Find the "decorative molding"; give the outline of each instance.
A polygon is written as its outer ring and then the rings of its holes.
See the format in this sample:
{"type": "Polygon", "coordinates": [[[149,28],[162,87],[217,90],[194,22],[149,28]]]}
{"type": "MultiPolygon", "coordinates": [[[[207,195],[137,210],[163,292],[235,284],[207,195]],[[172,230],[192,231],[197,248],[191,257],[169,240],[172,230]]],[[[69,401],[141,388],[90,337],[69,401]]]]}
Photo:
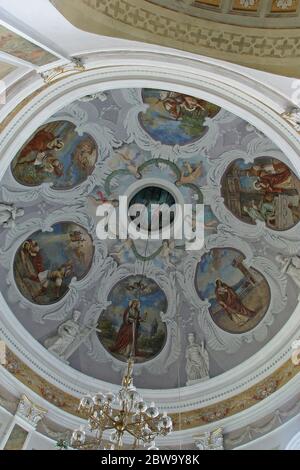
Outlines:
{"type": "Polygon", "coordinates": [[[6,349],[6,343],[2,340],[0,340],[0,365],[5,366],[7,362],[6,357],[7,350],[6,349]]]}
{"type": "Polygon", "coordinates": [[[217,429],[210,432],[208,431],[201,435],[195,437],[195,443],[196,447],[200,450],[224,450],[223,443],[223,431],[222,427],[217,429]]]}
{"type": "MultiPolygon", "coordinates": [[[[215,404],[190,411],[181,411],[180,416],[176,412],[170,413],[172,418],[175,430],[185,430],[212,423],[232,416],[251,407],[268,398],[285,385],[300,372],[300,367],[294,367],[290,360],[268,377],[247,390],[215,404]]],[[[22,362],[16,355],[9,351],[8,362],[6,369],[13,376],[47,401],[63,410],[76,416],[80,416],[78,410],[79,398],[65,392],[54,386],[40,376],[22,362]]]]}
{"type": "Polygon", "coordinates": [[[81,59],[80,58],[76,58],[74,57],[70,63],[50,69],[40,74],[45,83],[48,85],[53,82],[60,78],[64,78],[67,76],[85,71],[85,67],[81,59]]]}
{"type": "Polygon", "coordinates": [[[290,124],[291,124],[298,133],[300,133],[300,108],[296,107],[292,107],[285,111],[286,112],[282,113],[282,117],[290,124]]]}
{"type": "Polygon", "coordinates": [[[191,6],[186,13],[186,4],[177,9],[173,2],[162,1],[160,7],[152,2],[139,0],[127,0],[120,2],[116,0],[78,0],[75,4],[69,0],[51,0],[55,7],[76,27],[98,34],[100,30],[103,35],[141,41],[184,50],[237,63],[241,65],[253,67],[275,73],[282,73],[282,60],[285,61],[285,74],[296,77],[299,73],[293,63],[299,55],[299,18],[291,19],[291,23],[286,23],[286,29],[281,29],[287,18],[275,18],[275,12],[263,18],[263,23],[257,24],[261,18],[257,15],[253,19],[248,13],[246,19],[240,14],[235,11],[224,16],[229,23],[233,22],[238,24],[226,24],[220,21],[220,14],[209,12],[209,19],[202,16],[208,14],[204,8],[201,9],[201,17],[196,17],[200,10],[191,6]],[[83,11],[85,16],[84,26],[81,20],[83,11]],[[266,21],[270,22],[270,28],[265,27],[266,21]]]}
{"type": "Polygon", "coordinates": [[[23,394],[20,399],[18,407],[15,415],[20,417],[26,421],[35,428],[36,428],[38,424],[43,418],[47,413],[47,410],[40,407],[34,404],[27,396],[23,394]]]}
{"type": "Polygon", "coordinates": [[[228,28],[223,27],[219,24],[219,29],[218,34],[214,26],[210,30],[207,21],[204,29],[201,24],[198,28],[192,20],[179,23],[179,21],[161,10],[156,13],[152,10],[145,8],[141,10],[141,6],[134,0],[126,0],[121,3],[117,0],[104,0],[100,2],[97,0],[82,0],[82,3],[95,11],[103,14],[108,18],[113,19],[151,34],[159,34],[166,38],[199,47],[201,52],[201,47],[214,50],[219,50],[221,45],[222,52],[242,55],[252,55],[255,57],[263,57],[269,59],[299,57],[300,53],[298,46],[300,36],[298,31],[288,38],[283,30],[273,31],[269,38],[268,31],[264,29],[259,35],[259,30],[253,28],[253,32],[245,34],[245,29],[239,32],[237,28],[229,33],[228,28]]]}

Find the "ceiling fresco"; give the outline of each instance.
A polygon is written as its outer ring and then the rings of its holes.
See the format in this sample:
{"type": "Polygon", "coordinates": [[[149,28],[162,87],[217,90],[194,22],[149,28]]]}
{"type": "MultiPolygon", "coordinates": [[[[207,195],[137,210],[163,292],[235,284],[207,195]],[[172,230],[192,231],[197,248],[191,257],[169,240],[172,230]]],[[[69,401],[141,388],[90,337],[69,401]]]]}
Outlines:
{"type": "Polygon", "coordinates": [[[47,64],[58,60],[59,58],[41,47],[35,44],[13,31],[0,24],[0,42],[1,52],[11,55],[16,58],[23,60],[32,64],[36,66],[43,66],[47,64]]]}
{"type": "MultiPolygon", "coordinates": [[[[85,96],[63,108],[37,129],[23,136],[19,148],[1,182],[0,227],[0,286],[2,294],[13,315],[43,348],[46,354],[59,360],[62,368],[68,365],[84,374],[117,384],[130,350],[134,352],[136,385],[143,388],[164,389],[191,385],[196,380],[209,380],[234,368],[260,351],[278,333],[293,314],[298,301],[300,282],[300,260],[298,253],[300,203],[299,198],[299,181],[288,157],[260,131],[244,120],[213,103],[173,91],[146,89],[118,89],[85,96]],[[119,196],[128,196],[129,205],[136,202],[204,204],[205,245],[199,250],[187,250],[183,240],[101,239],[97,236],[97,209],[103,205],[121,211],[119,196]],[[200,377],[196,361],[205,358],[205,376],[200,377]]],[[[195,228],[198,215],[193,211],[187,221],[195,228]]]]}
{"type": "Polygon", "coordinates": [[[252,14],[260,13],[261,16],[265,17],[267,22],[269,17],[273,14],[281,15],[288,14],[295,16],[299,10],[299,0],[233,0],[229,1],[223,0],[152,0],[145,0],[151,3],[171,9],[171,10],[182,11],[188,14],[201,17],[205,9],[211,10],[213,12],[219,13],[220,21],[231,22],[235,20],[226,17],[226,15],[239,14],[248,17],[252,14]]]}
{"type": "Polygon", "coordinates": [[[34,137],[30,139],[14,159],[12,163],[12,172],[17,181],[24,185],[33,186],[38,186],[45,182],[53,183],[53,188],[60,189],[68,189],[78,185],[86,179],[93,171],[97,157],[97,152],[96,145],[93,139],[85,133],[80,135],[76,132],[75,125],[67,121],[54,121],[43,126],[35,133],[34,137]]]}
{"type": "Polygon", "coordinates": [[[82,279],[89,270],[93,256],[93,246],[91,238],[87,232],[81,227],[70,222],[55,223],[51,228],[51,232],[37,232],[33,234],[22,244],[17,253],[14,260],[14,277],[19,290],[27,299],[36,304],[42,305],[56,302],[64,296],[68,289],[68,286],[74,276],[78,279],[82,279]]]}

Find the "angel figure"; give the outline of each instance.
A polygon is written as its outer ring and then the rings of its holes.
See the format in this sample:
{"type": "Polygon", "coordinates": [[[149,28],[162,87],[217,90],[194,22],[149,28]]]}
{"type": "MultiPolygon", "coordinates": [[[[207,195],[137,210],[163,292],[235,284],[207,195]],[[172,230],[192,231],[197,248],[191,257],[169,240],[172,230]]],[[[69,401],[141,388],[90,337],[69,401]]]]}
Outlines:
{"type": "MultiPolygon", "coordinates": [[[[163,240],[162,245],[162,249],[160,253],[160,255],[163,261],[166,266],[172,269],[176,268],[176,264],[174,264],[171,260],[172,257],[176,258],[176,257],[175,250],[181,248],[180,246],[176,246],[175,241],[176,240],[163,240]]],[[[175,261],[176,263],[176,259],[175,258],[175,261]]]]}
{"type": "Polygon", "coordinates": [[[97,206],[107,204],[115,208],[116,208],[119,206],[119,202],[117,198],[113,198],[107,199],[103,191],[99,190],[98,190],[90,196],[90,199],[92,203],[95,207],[99,207],[97,206]]]}
{"type": "Polygon", "coordinates": [[[125,254],[130,252],[132,248],[133,244],[133,240],[130,238],[128,238],[121,243],[118,248],[112,248],[116,251],[110,252],[110,256],[112,256],[113,258],[117,258],[116,259],[119,264],[122,260],[122,258],[125,254]]]}
{"type": "Polygon", "coordinates": [[[135,178],[140,179],[142,178],[142,174],[139,172],[138,167],[135,161],[136,161],[136,156],[133,156],[131,152],[130,152],[128,148],[124,153],[119,152],[117,153],[121,158],[125,164],[128,170],[135,178]]]}
{"type": "Polygon", "coordinates": [[[126,286],[126,290],[131,293],[136,293],[142,295],[150,294],[151,292],[151,287],[143,282],[144,281],[140,280],[138,281],[137,281],[130,283],[126,286]]]}
{"type": "Polygon", "coordinates": [[[201,163],[197,166],[196,167],[192,167],[189,162],[184,162],[183,167],[184,168],[179,179],[175,182],[176,186],[179,186],[183,184],[190,184],[195,182],[203,173],[203,167],[201,163]]]}

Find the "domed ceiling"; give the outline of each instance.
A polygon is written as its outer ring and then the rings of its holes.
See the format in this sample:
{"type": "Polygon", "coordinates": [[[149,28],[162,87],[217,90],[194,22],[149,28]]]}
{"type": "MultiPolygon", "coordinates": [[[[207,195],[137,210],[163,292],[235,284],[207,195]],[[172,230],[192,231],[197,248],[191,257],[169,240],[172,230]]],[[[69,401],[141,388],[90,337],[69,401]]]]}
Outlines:
{"type": "MultiPolygon", "coordinates": [[[[62,370],[68,365],[88,376],[117,384],[131,349],[135,356],[135,382],[138,387],[150,389],[169,389],[193,384],[187,363],[192,341],[201,347],[206,369],[202,379],[207,381],[236,367],[260,351],[281,329],[292,315],[297,305],[300,281],[300,259],[298,255],[300,208],[300,184],[289,158],[260,131],[242,119],[213,103],[173,91],[150,89],[117,89],[83,97],[60,110],[31,134],[23,136],[23,142],[1,181],[0,288],[8,307],[6,316],[13,315],[43,348],[44,357],[59,359],[62,370]],[[204,204],[205,243],[202,249],[189,251],[182,240],[98,239],[96,209],[105,204],[120,211],[119,196],[128,196],[129,204],[137,202],[204,204]],[[131,318],[137,322],[133,334],[131,318]]],[[[193,226],[197,223],[193,214],[188,223],[193,226]]]]}

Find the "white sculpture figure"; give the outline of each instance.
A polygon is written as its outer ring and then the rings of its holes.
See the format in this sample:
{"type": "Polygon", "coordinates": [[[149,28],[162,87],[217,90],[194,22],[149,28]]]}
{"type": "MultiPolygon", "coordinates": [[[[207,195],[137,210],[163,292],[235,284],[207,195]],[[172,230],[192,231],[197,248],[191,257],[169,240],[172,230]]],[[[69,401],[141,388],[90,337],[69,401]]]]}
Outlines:
{"type": "Polygon", "coordinates": [[[296,256],[284,256],[280,254],[276,256],[276,261],[280,263],[281,265],[281,271],[290,275],[296,284],[299,288],[300,290],[300,257],[295,255],[296,256]]]}
{"type": "Polygon", "coordinates": [[[80,333],[81,328],[78,322],[81,314],[79,311],[74,311],[72,318],[67,320],[59,326],[56,335],[45,340],[44,345],[48,350],[50,352],[62,359],[65,359],[65,355],[68,349],[73,343],[80,333]]]}
{"type": "Polygon", "coordinates": [[[195,344],[195,336],[193,332],[188,335],[188,345],[186,351],[186,369],[187,379],[186,386],[190,385],[209,379],[209,357],[207,352],[204,346],[204,342],[202,340],[201,345],[195,344]]]}
{"type": "Polygon", "coordinates": [[[294,127],[297,132],[300,132],[300,109],[296,107],[294,107],[289,110],[283,113],[282,116],[282,117],[290,123],[294,127]]]}
{"type": "Polygon", "coordinates": [[[21,207],[19,209],[12,205],[4,203],[0,203],[0,227],[9,228],[11,228],[15,226],[15,219],[24,215],[24,211],[21,207]]]}

